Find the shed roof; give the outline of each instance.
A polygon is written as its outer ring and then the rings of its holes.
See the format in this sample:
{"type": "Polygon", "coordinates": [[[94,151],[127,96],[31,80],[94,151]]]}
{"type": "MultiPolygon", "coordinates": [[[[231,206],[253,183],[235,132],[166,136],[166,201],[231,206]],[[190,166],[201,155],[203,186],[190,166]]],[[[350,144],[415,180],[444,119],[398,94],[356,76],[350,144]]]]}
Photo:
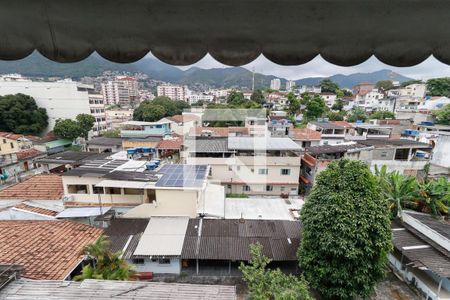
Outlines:
{"type": "Polygon", "coordinates": [[[195,139],[185,139],[184,145],[187,151],[192,152],[204,153],[225,152],[229,152],[228,147],[228,142],[227,138],[197,138],[195,139]]]}
{"type": "Polygon", "coordinates": [[[108,236],[111,242],[110,247],[112,251],[123,251],[126,244],[130,237],[141,234],[144,232],[149,222],[149,219],[143,219],[121,218],[116,218],[112,220],[109,227],[105,229],[105,235],[108,236]]]}
{"type": "Polygon", "coordinates": [[[340,125],[333,122],[326,122],[312,121],[308,123],[310,123],[318,127],[320,127],[324,129],[344,129],[345,127],[340,125]]]}
{"type": "Polygon", "coordinates": [[[110,146],[118,146],[122,145],[122,138],[115,138],[101,137],[97,137],[92,139],[87,142],[88,145],[110,146]]]}
{"type": "Polygon", "coordinates": [[[92,206],[94,207],[75,207],[67,208],[58,214],[57,213],[56,218],[76,218],[89,217],[102,215],[109,211],[112,207],[98,207],[92,206]]]}
{"type": "Polygon", "coordinates": [[[181,257],[185,259],[235,260],[241,260],[248,261],[250,258],[249,245],[258,242],[263,245],[263,254],[276,261],[293,261],[297,260],[296,254],[300,241],[300,232],[301,224],[297,221],[265,220],[208,219],[190,219],[186,233],[186,236],[181,257]]]}
{"type": "Polygon", "coordinates": [[[135,256],[180,256],[182,251],[184,239],[185,239],[186,229],[188,225],[189,219],[188,217],[152,217],[149,222],[133,254],[135,256]]]}

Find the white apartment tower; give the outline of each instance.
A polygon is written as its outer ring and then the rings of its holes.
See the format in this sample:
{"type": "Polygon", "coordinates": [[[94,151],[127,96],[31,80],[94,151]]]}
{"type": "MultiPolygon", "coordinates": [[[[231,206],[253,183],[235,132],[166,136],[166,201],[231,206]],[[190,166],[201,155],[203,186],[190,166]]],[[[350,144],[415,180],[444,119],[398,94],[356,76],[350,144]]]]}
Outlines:
{"type": "Polygon", "coordinates": [[[111,124],[108,120],[106,115],[105,106],[105,102],[102,94],[88,94],[90,111],[91,115],[95,117],[95,122],[92,130],[94,136],[97,136],[103,131],[111,129],[111,124]]]}
{"type": "Polygon", "coordinates": [[[31,96],[35,99],[37,106],[41,107],[46,109],[49,124],[44,133],[52,130],[57,119],[67,119],[65,118],[75,119],[78,114],[90,114],[89,100],[88,95],[88,91],[94,87],[80,84],[69,79],[53,82],[39,82],[30,80],[16,75],[16,77],[10,77],[6,76],[0,77],[0,96],[20,93],[31,96]]]}
{"type": "Polygon", "coordinates": [[[281,80],[278,78],[274,79],[272,79],[270,83],[270,89],[275,90],[280,90],[281,86],[281,80]]]}
{"type": "Polygon", "coordinates": [[[293,88],[295,87],[295,81],[291,80],[287,80],[289,81],[286,81],[286,91],[290,91],[294,89],[293,88]]]}
{"type": "Polygon", "coordinates": [[[118,76],[113,80],[102,83],[102,93],[106,104],[110,105],[114,104],[119,105],[123,107],[128,107],[133,105],[137,101],[138,97],[138,87],[136,79],[132,77],[124,76],[118,76]]]}
{"type": "Polygon", "coordinates": [[[159,85],[157,88],[157,96],[163,96],[168,97],[173,100],[181,100],[186,101],[188,100],[189,92],[187,86],[182,86],[165,84],[163,85],[159,85]]]}

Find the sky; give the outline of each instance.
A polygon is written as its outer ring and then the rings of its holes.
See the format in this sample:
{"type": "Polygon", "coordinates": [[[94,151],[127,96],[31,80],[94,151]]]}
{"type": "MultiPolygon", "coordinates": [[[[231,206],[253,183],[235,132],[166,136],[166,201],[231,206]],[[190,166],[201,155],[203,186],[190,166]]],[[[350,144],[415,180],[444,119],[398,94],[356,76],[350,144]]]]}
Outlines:
{"type": "MultiPolygon", "coordinates": [[[[380,62],[377,58],[373,56],[362,64],[350,67],[341,67],[329,63],[319,56],[305,64],[296,66],[283,66],[275,64],[262,55],[254,61],[244,67],[250,70],[255,69],[255,72],[275,76],[292,80],[310,77],[326,77],[338,74],[368,73],[384,69],[389,69],[395,72],[411,78],[424,80],[435,77],[450,77],[450,66],[440,62],[432,56],[418,65],[410,67],[393,67],[380,62]]],[[[209,55],[208,55],[194,65],[181,67],[181,69],[187,69],[194,66],[206,69],[215,68],[222,68],[229,67],[218,62],[209,55]]]]}

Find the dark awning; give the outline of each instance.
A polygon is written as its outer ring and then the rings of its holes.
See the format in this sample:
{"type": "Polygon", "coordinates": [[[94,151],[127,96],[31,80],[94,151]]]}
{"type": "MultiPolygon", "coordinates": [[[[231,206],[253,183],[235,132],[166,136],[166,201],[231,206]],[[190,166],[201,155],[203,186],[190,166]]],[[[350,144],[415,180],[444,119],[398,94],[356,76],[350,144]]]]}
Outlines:
{"type": "Polygon", "coordinates": [[[81,61],[95,51],[105,58],[117,62],[132,62],[140,59],[150,51],[161,60],[170,64],[183,65],[195,63],[209,52],[217,61],[230,65],[242,65],[250,62],[261,54],[277,64],[286,65],[302,64],[320,54],[329,62],[345,66],[359,64],[374,54],[382,62],[397,66],[410,66],[419,63],[432,54],[444,63],[450,64],[450,1],[444,0],[218,0],[0,0],[0,59],[13,60],[24,58],[36,49],[49,59],[61,62],[81,61]]]}

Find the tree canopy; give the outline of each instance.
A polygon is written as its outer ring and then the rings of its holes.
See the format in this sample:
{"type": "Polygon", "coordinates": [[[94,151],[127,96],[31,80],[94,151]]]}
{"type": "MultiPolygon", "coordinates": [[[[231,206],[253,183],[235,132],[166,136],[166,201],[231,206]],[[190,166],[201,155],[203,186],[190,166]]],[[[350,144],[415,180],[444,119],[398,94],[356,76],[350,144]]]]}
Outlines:
{"type": "Polygon", "coordinates": [[[48,118],[46,110],[43,108],[39,108],[33,98],[27,95],[21,94],[17,94],[13,95],[0,96],[0,131],[12,132],[18,134],[38,134],[44,130],[48,125],[48,118]]]}
{"type": "Polygon", "coordinates": [[[308,300],[313,299],[309,294],[307,282],[303,278],[285,274],[279,269],[272,270],[267,268],[271,260],[262,254],[262,245],[258,243],[250,245],[251,261],[247,264],[241,263],[239,269],[242,271],[244,280],[247,284],[249,289],[250,299],[255,300],[264,300],[268,299],[283,300],[308,300]]]}
{"type": "Polygon", "coordinates": [[[339,87],[336,83],[329,79],[325,79],[320,82],[321,91],[324,92],[336,93],[339,89],[339,87]]]}
{"type": "Polygon", "coordinates": [[[321,96],[319,95],[313,95],[315,96],[308,95],[304,95],[303,98],[303,104],[304,102],[306,107],[305,109],[304,116],[307,121],[314,120],[320,117],[324,116],[328,109],[325,102],[321,96]]]}
{"type": "Polygon", "coordinates": [[[450,125],[450,104],[448,104],[443,107],[433,112],[433,116],[434,115],[436,119],[436,123],[439,124],[446,125],[450,125]]]}
{"type": "Polygon", "coordinates": [[[347,121],[350,122],[362,121],[363,122],[367,119],[367,115],[365,113],[364,109],[357,107],[359,108],[353,108],[349,113],[347,117],[347,121]]]}
{"type": "Polygon", "coordinates": [[[181,114],[186,109],[190,107],[189,104],[184,101],[180,100],[172,100],[169,98],[164,96],[160,96],[155,98],[152,100],[146,100],[140,103],[140,105],[134,110],[133,115],[133,119],[137,121],[145,121],[152,122],[157,121],[164,117],[167,117],[181,114]]]}
{"type": "Polygon", "coordinates": [[[289,92],[287,96],[288,102],[288,106],[287,110],[288,112],[291,116],[295,116],[300,110],[300,101],[293,92],[289,92]]]}
{"type": "Polygon", "coordinates": [[[377,88],[385,91],[390,89],[394,88],[393,82],[390,80],[381,80],[377,82],[375,86],[377,88]]]}
{"type": "Polygon", "coordinates": [[[58,119],[53,130],[55,135],[59,137],[68,139],[73,140],[79,137],[88,138],[88,134],[94,125],[95,119],[92,115],[86,114],[80,114],[76,116],[76,120],[68,119],[58,119]]]}
{"type": "Polygon", "coordinates": [[[327,168],[318,175],[314,186],[301,211],[301,218],[303,226],[301,247],[298,252],[300,264],[306,279],[324,298],[333,299],[353,299],[357,297],[365,298],[372,293],[375,284],[384,276],[388,253],[392,250],[390,220],[390,215],[387,200],[380,195],[380,190],[376,178],[365,163],[360,161],[343,159],[330,163],[327,168]]]}
{"type": "Polygon", "coordinates": [[[262,90],[258,89],[251,94],[250,100],[256,103],[263,104],[265,103],[265,98],[263,93],[262,90]]]}
{"type": "Polygon", "coordinates": [[[369,119],[375,119],[379,120],[390,119],[395,119],[395,114],[393,112],[385,111],[379,111],[372,113],[369,117],[369,119]]]}
{"type": "Polygon", "coordinates": [[[344,106],[344,103],[341,99],[337,99],[331,108],[333,110],[338,111],[342,111],[344,106]]]}
{"type": "Polygon", "coordinates": [[[429,79],[427,82],[427,86],[428,94],[431,96],[450,96],[450,77],[442,77],[444,78],[439,78],[429,79]]]}

